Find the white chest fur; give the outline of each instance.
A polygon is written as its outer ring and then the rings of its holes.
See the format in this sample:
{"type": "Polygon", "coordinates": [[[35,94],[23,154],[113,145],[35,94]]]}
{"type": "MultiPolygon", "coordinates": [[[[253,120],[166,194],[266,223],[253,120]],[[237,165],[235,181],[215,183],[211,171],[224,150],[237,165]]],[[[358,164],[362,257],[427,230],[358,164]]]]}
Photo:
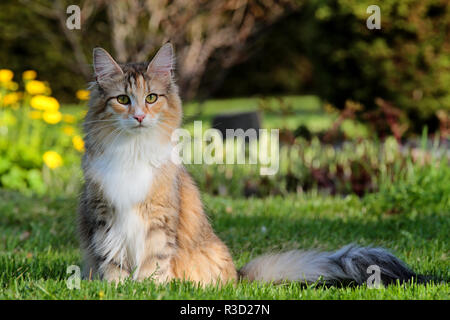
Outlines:
{"type": "Polygon", "coordinates": [[[102,154],[89,160],[86,173],[92,179],[99,184],[102,189],[107,200],[117,209],[127,209],[143,201],[146,197],[151,186],[153,177],[162,164],[168,161],[170,157],[171,145],[162,145],[155,139],[139,135],[135,137],[125,137],[110,146],[107,146],[102,154]]]}
{"type": "Polygon", "coordinates": [[[108,228],[98,231],[94,236],[94,248],[97,253],[106,258],[103,262],[103,267],[112,262],[117,264],[126,270],[134,272],[133,276],[136,277],[138,274],[140,265],[143,258],[145,247],[145,228],[142,220],[135,210],[123,210],[117,212],[108,224],[108,228]]]}
{"type": "Polygon", "coordinates": [[[105,263],[112,261],[135,268],[139,268],[143,255],[145,239],[145,224],[141,217],[136,210],[136,205],[145,200],[148,194],[157,170],[161,170],[161,165],[168,161],[171,149],[169,145],[162,145],[157,143],[152,139],[138,136],[125,138],[111,146],[107,147],[102,155],[89,160],[86,173],[89,178],[94,180],[101,188],[106,199],[114,209],[114,213],[109,223],[109,232],[96,234],[96,251],[106,258],[105,263]]]}

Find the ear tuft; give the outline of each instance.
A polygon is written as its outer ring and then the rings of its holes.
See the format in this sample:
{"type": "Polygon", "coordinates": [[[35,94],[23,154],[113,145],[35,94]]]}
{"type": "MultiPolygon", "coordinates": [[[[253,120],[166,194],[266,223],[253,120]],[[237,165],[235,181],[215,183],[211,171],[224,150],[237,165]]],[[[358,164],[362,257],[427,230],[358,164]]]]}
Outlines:
{"type": "Polygon", "coordinates": [[[119,65],[115,61],[107,51],[102,48],[93,48],[93,59],[94,71],[96,76],[99,81],[103,79],[108,78],[116,74],[123,74],[123,72],[119,65]]]}
{"type": "Polygon", "coordinates": [[[147,72],[159,72],[168,73],[174,69],[174,60],[173,47],[171,43],[166,43],[161,47],[152,60],[148,65],[147,72]]]}

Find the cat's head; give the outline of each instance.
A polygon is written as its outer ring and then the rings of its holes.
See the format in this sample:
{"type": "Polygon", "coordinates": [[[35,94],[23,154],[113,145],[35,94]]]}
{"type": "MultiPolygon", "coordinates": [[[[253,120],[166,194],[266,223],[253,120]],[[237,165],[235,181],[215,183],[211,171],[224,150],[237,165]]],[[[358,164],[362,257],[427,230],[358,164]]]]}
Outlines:
{"type": "Polygon", "coordinates": [[[95,81],[91,86],[91,98],[89,104],[89,110],[84,125],[88,141],[97,140],[112,140],[120,135],[131,137],[149,134],[156,135],[162,140],[169,141],[171,133],[180,125],[182,113],[178,90],[172,76],[174,66],[173,47],[168,43],[163,46],[149,63],[136,63],[118,64],[103,48],[95,48],[93,52],[93,61],[95,81]]]}

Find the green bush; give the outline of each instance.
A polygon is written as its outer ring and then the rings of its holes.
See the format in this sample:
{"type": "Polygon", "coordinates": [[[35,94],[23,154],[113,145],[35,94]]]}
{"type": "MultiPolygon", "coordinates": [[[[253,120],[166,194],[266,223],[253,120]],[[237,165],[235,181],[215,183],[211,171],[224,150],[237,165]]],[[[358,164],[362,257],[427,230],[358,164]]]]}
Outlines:
{"type": "Polygon", "coordinates": [[[373,1],[348,0],[324,1],[315,13],[320,21],[317,28],[322,31],[322,35],[328,34],[325,48],[317,46],[319,53],[313,56],[319,59],[315,65],[327,69],[319,70],[321,87],[326,98],[342,107],[348,98],[362,103],[369,110],[377,107],[375,99],[379,97],[392,102],[394,106],[405,111],[411,121],[412,129],[419,131],[424,122],[432,122],[435,117],[436,111],[442,109],[450,111],[450,45],[448,35],[450,16],[447,1],[435,0],[428,1],[412,0],[407,1],[391,0],[377,3],[381,10],[381,30],[368,30],[365,25],[365,21],[369,15],[365,10],[373,1]],[[342,73],[347,76],[336,80],[336,74],[342,73]],[[342,30],[338,25],[347,25],[350,29],[342,30]],[[332,14],[318,14],[325,11],[332,14]],[[331,72],[326,70],[336,70],[331,72]]]}
{"type": "MultiPolygon", "coordinates": [[[[340,109],[344,109],[348,100],[361,103],[365,108],[358,114],[363,121],[369,112],[381,109],[376,98],[381,98],[405,113],[399,121],[405,120],[409,132],[419,132],[426,123],[432,132],[438,127],[437,110],[446,110],[448,115],[450,111],[450,43],[448,33],[450,26],[450,7],[446,0],[390,0],[380,1],[358,0],[304,0],[297,12],[286,17],[261,36],[252,46],[252,56],[244,63],[232,69],[226,81],[218,93],[223,96],[268,93],[274,94],[282,92],[292,94],[303,92],[313,93],[340,109]],[[366,26],[366,21],[370,14],[366,12],[368,5],[379,5],[381,13],[381,30],[369,30],[366,26]]],[[[374,127],[379,133],[388,134],[393,133],[386,124],[386,116],[382,113],[378,115],[379,121],[374,127]]]]}

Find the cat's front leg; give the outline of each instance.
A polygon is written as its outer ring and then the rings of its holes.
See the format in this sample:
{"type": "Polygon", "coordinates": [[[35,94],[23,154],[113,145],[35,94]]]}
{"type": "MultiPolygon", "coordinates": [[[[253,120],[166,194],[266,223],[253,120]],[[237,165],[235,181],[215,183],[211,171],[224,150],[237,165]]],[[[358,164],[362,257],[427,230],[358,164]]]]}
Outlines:
{"type": "Polygon", "coordinates": [[[159,283],[168,281],[174,277],[171,270],[171,260],[175,252],[175,238],[167,228],[160,227],[158,228],[149,228],[146,241],[146,254],[137,272],[137,280],[150,279],[159,283]]]}
{"type": "Polygon", "coordinates": [[[102,279],[111,282],[121,283],[126,279],[130,277],[130,273],[127,270],[120,266],[112,262],[111,262],[106,264],[106,265],[101,267],[101,271],[102,279]]]}

